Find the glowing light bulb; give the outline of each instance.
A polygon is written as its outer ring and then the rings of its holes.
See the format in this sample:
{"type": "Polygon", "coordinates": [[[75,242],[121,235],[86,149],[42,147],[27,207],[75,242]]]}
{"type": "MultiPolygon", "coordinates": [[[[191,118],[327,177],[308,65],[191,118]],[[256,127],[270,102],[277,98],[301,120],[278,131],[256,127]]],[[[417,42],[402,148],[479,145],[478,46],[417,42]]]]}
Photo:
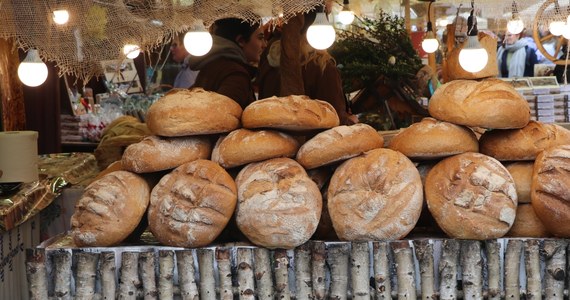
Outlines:
{"type": "Polygon", "coordinates": [[[329,47],[334,43],[336,36],[335,31],[333,27],[328,21],[324,12],[317,12],[315,22],[309,27],[306,34],[308,42],[312,47],[316,49],[321,50],[325,49],[329,47]]]}
{"type": "Polygon", "coordinates": [[[515,15],[514,14],[512,19],[508,21],[507,26],[508,31],[513,34],[517,34],[523,31],[524,27],[524,22],[517,16],[515,15]]]}
{"type": "Polygon", "coordinates": [[[55,23],[61,25],[65,24],[68,22],[69,18],[69,14],[67,10],[63,9],[58,9],[60,10],[55,10],[52,12],[53,16],[52,16],[55,23]]]}
{"type": "Polygon", "coordinates": [[[339,21],[344,25],[348,25],[352,23],[353,22],[355,17],[353,12],[349,10],[344,10],[343,8],[343,10],[339,12],[338,17],[339,21]]]}
{"type": "Polygon", "coordinates": [[[433,53],[438,49],[439,45],[439,43],[434,34],[433,31],[428,31],[422,42],[422,49],[427,53],[433,53]]]}
{"type": "Polygon", "coordinates": [[[202,29],[187,32],[184,37],[183,42],[185,48],[191,55],[198,56],[202,56],[208,53],[211,49],[213,44],[213,40],[211,34],[202,28],[202,29]]]}
{"type": "Polygon", "coordinates": [[[35,49],[29,49],[26,58],[21,62],[18,68],[18,76],[22,83],[26,85],[31,87],[35,87],[40,85],[44,83],[47,78],[48,74],[48,70],[46,64],[40,59],[38,51],[35,49]]]}
{"type": "Polygon", "coordinates": [[[140,46],[133,44],[126,44],[123,48],[123,54],[125,54],[127,58],[132,59],[137,58],[140,53],[140,46]]]}
{"type": "Polygon", "coordinates": [[[488,54],[485,48],[482,47],[478,40],[478,36],[468,36],[465,46],[461,50],[459,54],[459,63],[463,69],[469,72],[475,73],[480,71],[487,65],[488,59],[488,54]]]}
{"type": "Polygon", "coordinates": [[[551,34],[555,36],[559,36],[563,34],[565,23],[562,21],[551,21],[549,25],[549,30],[551,34]]]}

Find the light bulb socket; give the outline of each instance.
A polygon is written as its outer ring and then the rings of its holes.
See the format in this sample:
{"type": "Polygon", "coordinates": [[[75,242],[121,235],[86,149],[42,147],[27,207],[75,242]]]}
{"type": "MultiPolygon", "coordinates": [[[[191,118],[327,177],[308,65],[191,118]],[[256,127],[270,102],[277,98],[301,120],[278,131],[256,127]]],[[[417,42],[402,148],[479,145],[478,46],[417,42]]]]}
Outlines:
{"type": "Polygon", "coordinates": [[[477,36],[471,35],[469,35],[465,45],[463,49],[481,49],[483,48],[479,41],[477,36]]]}
{"type": "Polygon", "coordinates": [[[33,63],[41,63],[43,62],[40,57],[37,49],[29,49],[26,56],[22,62],[33,63]]]}
{"type": "Polygon", "coordinates": [[[469,17],[468,18],[467,22],[468,30],[468,36],[476,36],[478,35],[477,22],[476,16],[474,16],[474,14],[473,10],[472,10],[469,17]]]}

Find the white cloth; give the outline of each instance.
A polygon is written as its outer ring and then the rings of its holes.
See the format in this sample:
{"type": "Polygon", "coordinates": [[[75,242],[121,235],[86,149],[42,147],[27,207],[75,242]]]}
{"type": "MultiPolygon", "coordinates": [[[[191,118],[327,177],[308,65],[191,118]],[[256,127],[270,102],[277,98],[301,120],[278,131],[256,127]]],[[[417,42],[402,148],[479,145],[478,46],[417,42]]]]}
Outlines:
{"type": "Polygon", "coordinates": [[[192,86],[194,84],[199,71],[195,71],[191,69],[188,65],[188,61],[190,57],[191,56],[187,56],[184,60],[185,61],[181,64],[181,68],[176,77],[173,86],[175,88],[188,88],[192,86]]]}
{"type": "Polygon", "coordinates": [[[527,44],[527,42],[523,40],[518,40],[517,42],[511,45],[505,45],[500,47],[497,52],[497,62],[500,70],[503,63],[503,53],[506,51],[513,53],[510,59],[507,63],[508,73],[508,78],[515,77],[524,77],[524,73],[526,60],[526,51],[525,47],[527,44]]]}

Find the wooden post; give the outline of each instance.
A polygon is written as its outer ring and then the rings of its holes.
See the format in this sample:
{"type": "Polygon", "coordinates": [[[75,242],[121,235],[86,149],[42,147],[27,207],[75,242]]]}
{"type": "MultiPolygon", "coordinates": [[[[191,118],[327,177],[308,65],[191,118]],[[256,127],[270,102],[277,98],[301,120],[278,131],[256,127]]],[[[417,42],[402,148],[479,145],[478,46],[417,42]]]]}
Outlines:
{"type": "Polygon", "coordinates": [[[255,270],[255,278],[257,285],[257,293],[258,299],[262,300],[264,299],[268,300],[273,299],[274,295],[272,275],[270,251],[268,249],[259,247],[254,249],[254,254],[255,264],[254,268],[255,270]]]}
{"type": "Polygon", "coordinates": [[[179,278],[179,282],[180,292],[182,299],[186,300],[190,300],[199,299],[199,294],[196,282],[195,273],[193,250],[189,249],[182,250],[176,250],[177,269],[179,278]]]}
{"type": "Polygon", "coordinates": [[[482,262],[480,241],[472,240],[463,240],[461,243],[461,256],[462,278],[462,282],[464,295],[464,299],[471,300],[483,299],[482,286],[483,282],[482,277],[482,262]]]}
{"type": "Polygon", "coordinates": [[[48,287],[46,265],[45,253],[44,249],[26,249],[26,272],[28,284],[28,288],[29,296],[30,300],[41,300],[48,299],[48,287]]]}
{"type": "Polygon", "coordinates": [[[213,300],[217,299],[216,290],[216,280],[214,274],[214,250],[210,248],[199,248],[197,252],[198,254],[199,269],[200,275],[200,299],[209,300],[213,300]]]}
{"type": "Polygon", "coordinates": [[[301,300],[301,299],[306,300],[312,299],[312,291],[311,268],[311,247],[310,243],[306,243],[295,248],[295,257],[294,261],[295,265],[295,273],[296,291],[295,298],[301,300]]]}
{"type": "Polygon", "coordinates": [[[430,241],[426,239],[420,240],[414,240],[413,242],[415,250],[416,257],[418,260],[420,273],[421,283],[421,299],[436,299],[436,295],[434,287],[435,278],[434,273],[434,264],[433,249],[433,245],[430,241]]]}
{"type": "Polygon", "coordinates": [[[224,300],[233,300],[232,275],[231,268],[230,249],[226,247],[217,247],[216,250],[216,259],[218,267],[219,279],[220,282],[219,287],[219,299],[224,300]]]}
{"type": "Polygon", "coordinates": [[[440,300],[446,300],[457,299],[457,271],[460,247],[458,241],[453,239],[445,239],[442,244],[442,253],[440,259],[438,268],[439,274],[440,286],[439,284],[440,300]]]}
{"type": "MultiPolygon", "coordinates": [[[[173,284],[174,270],[174,252],[171,250],[158,250],[158,264],[159,268],[158,285],[158,294],[160,299],[174,299],[174,288],[173,284]]],[[[156,282],[154,274],[155,265],[154,260],[154,251],[149,259],[152,263],[147,265],[152,266],[152,278],[147,280],[156,282]]],[[[152,291],[154,289],[155,293],[157,289],[155,283],[154,287],[150,286],[148,290],[152,291]]],[[[146,296],[147,287],[146,289],[147,281],[144,282],[145,288],[145,294],[146,296]]],[[[150,270],[146,271],[142,271],[151,274],[150,270]]],[[[145,253],[140,254],[144,255],[145,253]]]]}
{"type": "Polygon", "coordinates": [[[139,277],[138,270],[138,264],[139,252],[132,252],[126,251],[121,253],[121,268],[119,286],[119,299],[130,299],[135,300],[137,297],[138,286],[139,288],[141,284],[139,277]]]}
{"type": "Polygon", "coordinates": [[[507,243],[505,255],[505,298],[517,300],[520,299],[520,282],[519,278],[520,270],[520,262],[522,251],[522,241],[519,239],[509,239],[507,243]]]}
{"type": "Polygon", "coordinates": [[[116,271],[115,252],[109,251],[105,251],[100,254],[99,267],[101,286],[101,293],[102,299],[108,300],[115,299],[116,297],[117,284],[116,279],[116,271]]]}
{"type": "Polygon", "coordinates": [[[405,23],[405,27],[407,31],[409,36],[411,36],[411,11],[410,0],[403,0],[404,7],[405,23]]]}
{"type": "Polygon", "coordinates": [[[384,241],[377,241],[373,243],[373,263],[374,275],[375,287],[376,299],[392,299],[392,289],[390,279],[390,259],[388,242],[384,241]]]}
{"type": "Polygon", "coordinates": [[[54,269],[54,292],[55,296],[59,299],[71,299],[71,279],[72,275],[71,271],[72,261],[72,257],[71,253],[66,250],[60,250],[52,253],[52,258],[54,269]]]}
{"type": "Polygon", "coordinates": [[[275,270],[275,287],[276,297],[279,299],[287,300],[291,299],[289,284],[289,279],[288,275],[290,260],[287,254],[287,250],[281,249],[274,250],[275,270]]]}
{"type": "Polygon", "coordinates": [[[312,282],[314,299],[320,300],[326,299],[326,272],[325,268],[326,248],[325,243],[321,241],[313,241],[312,244],[312,282]]]}
{"type": "MultiPolygon", "coordinates": [[[[140,271],[143,284],[143,296],[145,300],[156,299],[160,295],[161,299],[167,299],[172,299],[172,294],[169,298],[168,293],[164,292],[164,298],[162,294],[158,291],[156,286],[155,257],[155,252],[152,250],[140,253],[139,265],[140,271]]],[[[162,279],[163,272],[162,268],[159,271],[162,279]]]]}
{"type": "Polygon", "coordinates": [[[546,269],[544,276],[545,290],[545,297],[548,299],[563,299],[564,295],[565,272],[566,270],[565,266],[566,262],[566,251],[567,241],[560,239],[544,240],[544,250],[546,269]]]}
{"type": "Polygon", "coordinates": [[[255,291],[253,271],[252,248],[237,248],[237,261],[236,263],[238,271],[239,296],[239,300],[251,300],[255,299],[255,291]]]}
{"type": "Polygon", "coordinates": [[[415,279],[415,268],[412,250],[408,240],[396,241],[390,243],[392,249],[394,253],[395,263],[397,264],[396,273],[397,273],[398,299],[417,299],[415,279]]]}
{"type": "Polygon", "coordinates": [[[348,287],[348,268],[349,244],[345,242],[333,243],[328,245],[327,252],[327,256],[326,260],[328,265],[330,268],[330,294],[329,299],[338,300],[343,299],[347,299],[348,287]]]}
{"type": "Polygon", "coordinates": [[[353,242],[351,249],[351,261],[350,270],[352,289],[352,299],[356,299],[363,300],[370,299],[370,255],[368,242],[353,242]]]}
{"type": "Polygon", "coordinates": [[[26,129],[26,118],[23,89],[20,81],[17,76],[17,69],[20,62],[18,52],[13,39],[6,39],[0,38],[0,131],[14,131],[26,129]]]}
{"type": "Polygon", "coordinates": [[[77,269],[75,279],[75,299],[90,299],[94,298],[95,292],[95,288],[97,269],[99,254],[97,253],[78,251],[73,251],[74,260],[76,263],[77,269]]]}
{"type": "Polygon", "coordinates": [[[487,256],[487,265],[488,273],[487,271],[488,283],[488,296],[490,300],[497,300],[501,299],[501,274],[500,269],[501,263],[500,259],[501,253],[501,247],[500,243],[495,239],[485,241],[486,254],[487,256]]]}
{"type": "Polygon", "coordinates": [[[530,300],[538,299],[542,299],[542,289],[540,269],[540,241],[537,239],[526,239],[525,242],[525,264],[527,281],[526,284],[526,298],[530,300]]]}

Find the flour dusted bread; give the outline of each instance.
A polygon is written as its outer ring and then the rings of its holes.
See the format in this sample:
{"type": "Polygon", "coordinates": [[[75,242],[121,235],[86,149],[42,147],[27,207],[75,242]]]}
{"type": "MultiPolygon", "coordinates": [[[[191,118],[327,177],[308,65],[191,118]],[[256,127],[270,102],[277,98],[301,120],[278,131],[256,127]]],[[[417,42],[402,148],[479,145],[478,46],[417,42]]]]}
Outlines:
{"type": "Polygon", "coordinates": [[[534,166],[533,173],[531,191],[531,203],[537,215],[549,232],[551,232],[554,236],[562,238],[570,238],[570,145],[562,145],[556,147],[550,148],[540,153],[536,159],[534,166]]]}
{"type": "Polygon", "coordinates": [[[427,176],[425,186],[425,194],[429,210],[442,230],[452,238],[482,240],[502,237],[506,234],[513,224],[516,215],[517,197],[514,182],[506,168],[493,158],[479,153],[464,153],[447,158],[441,161],[430,170],[427,176]]]}
{"type": "Polygon", "coordinates": [[[339,161],[348,159],[373,149],[382,147],[384,143],[384,139],[374,128],[366,124],[362,123],[349,126],[338,126],[322,132],[318,134],[303,144],[297,154],[296,159],[305,169],[310,169],[334,163],[339,161]]]}
{"type": "Polygon", "coordinates": [[[527,203],[517,205],[517,211],[514,223],[509,231],[505,236],[514,237],[527,237],[542,238],[551,236],[541,221],[536,214],[531,204],[527,203]]]}
{"type": "Polygon", "coordinates": [[[283,248],[288,249],[296,247],[308,241],[315,231],[320,218],[322,206],[322,197],[320,191],[315,182],[311,180],[301,165],[289,158],[275,158],[269,160],[249,164],[242,169],[236,179],[238,190],[238,203],[236,211],[236,219],[238,227],[246,236],[254,244],[268,248],[283,248]]]}
{"type": "Polygon", "coordinates": [[[524,127],[530,120],[530,109],[526,100],[514,88],[511,84],[499,79],[492,78],[480,81],[468,80],[455,80],[445,83],[437,89],[430,99],[428,109],[431,116],[437,119],[460,125],[472,127],[478,127],[499,129],[520,128],[524,127]]]}
{"type": "Polygon", "coordinates": [[[175,169],[170,173],[162,178],[152,191],[148,214],[149,228],[158,241],[165,245],[180,247],[199,247],[208,245],[219,235],[229,221],[235,209],[237,198],[237,192],[235,183],[229,174],[218,164],[208,160],[199,159],[182,165],[175,169]]]}
{"type": "Polygon", "coordinates": [[[228,134],[219,138],[212,153],[212,161],[219,163],[223,168],[231,168],[253,162],[279,157],[294,157],[300,145],[298,141],[289,135],[273,130],[250,130],[242,128],[233,131],[228,134]]]}
{"type": "Polygon", "coordinates": [[[209,138],[201,136],[171,137],[171,138],[152,135],[144,138],[141,142],[129,145],[123,154],[122,159],[122,167],[126,170],[138,173],[148,173],[171,169],[175,168],[185,163],[198,159],[206,159],[210,157],[212,147],[209,138]]]}
{"type": "Polygon", "coordinates": [[[337,113],[332,105],[325,101],[310,98],[304,95],[293,95],[282,97],[272,97],[259,100],[252,103],[245,108],[241,120],[244,128],[272,128],[298,131],[316,129],[326,129],[338,126],[340,121],[337,113]]]}
{"type": "Polygon", "coordinates": [[[152,133],[156,135],[173,137],[177,136],[198,135],[229,132],[240,127],[240,119],[242,112],[241,106],[231,98],[214,92],[206,91],[201,88],[193,88],[189,90],[183,89],[177,89],[170,92],[151,105],[146,116],[146,122],[149,129],[152,133]]]}
{"type": "Polygon", "coordinates": [[[422,119],[422,121],[411,125],[407,128],[403,129],[390,141],[389,148],[400,152],[413,160],[437,159],[465,152],[478,152],[479,145],[475,134],[469,128],[443,121],[439,121],[433,118],[428,117],[422,119]]]}
{"type": "Polygon", "coordinates": [[[531,203],[531,190],[533,169],[534,165],[534,161],[522,161],[520,162],[513,162],[504,164],[514,180],[517,194],[518,203],[531,203]]]}
{"type": "Polygon", "coordinates": [[[119,244],[129,236],[139,224],[146,212],[149,202],[150,188],[146,180],[136,174],[126,171],[116,171],[107,174],[87,186],[83,194],[76,204],[74,213],[71,219],[71,236],[75,244],[80,247],[105,247],[119,244]]]}
{"type": "Polygon", "coordinates": [[[499,130],[494,130],[484,133],[479,140],[481,153],[491,156],[501,161],[508,161],[517,160],[515,161],[528,160],[533,161],[540,152],[550,147],[566,144],[570,144],[570,131],[556,124],[547,124],[535,121],[531,121],[524,127],[519,129],[499,130]]]}
{"type": "Polygon", "coordinates": [[[422,207],[423,196],[421,179],[418,171],[411,161],[401,153],[389,149],[379,148],[367,152],[362,155],[347,160],[336,169],[331,179],[327,195],[330,216],[336,233],[340,239],[352,241],[361,240],[398,239],[405,237],[413,228],[418,220],[422,207]]]}

